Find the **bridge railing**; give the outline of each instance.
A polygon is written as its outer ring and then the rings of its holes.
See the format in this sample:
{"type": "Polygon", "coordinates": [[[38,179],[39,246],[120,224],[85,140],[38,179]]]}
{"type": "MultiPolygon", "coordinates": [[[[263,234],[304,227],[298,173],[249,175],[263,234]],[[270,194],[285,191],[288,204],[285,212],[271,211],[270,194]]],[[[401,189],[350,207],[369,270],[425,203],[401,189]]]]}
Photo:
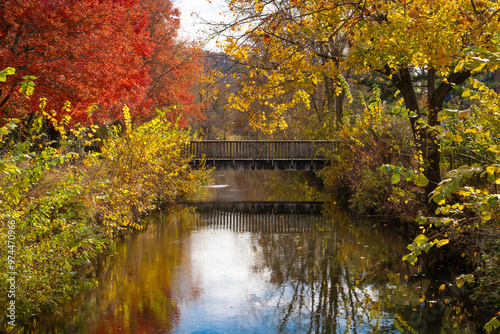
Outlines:
{"type": "Polygon", "coordinates": [[[327,159],[327,152],[337,148],[338,142],[334,141],[313,141],[309,140],[293,141],[289,140],[275,141],[256,141],[252,140],[234,141],[206,140],[201,141],[192,141],[188,147],[188,154],[195,159],[236,160],[323,160],[327,159]]]}

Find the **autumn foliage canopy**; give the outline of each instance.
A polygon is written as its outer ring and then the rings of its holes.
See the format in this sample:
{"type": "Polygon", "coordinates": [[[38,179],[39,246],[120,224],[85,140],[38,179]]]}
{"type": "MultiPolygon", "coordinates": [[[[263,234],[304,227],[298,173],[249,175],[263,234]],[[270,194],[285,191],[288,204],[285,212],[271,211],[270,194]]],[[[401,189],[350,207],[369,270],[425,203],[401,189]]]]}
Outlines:
{"type": "Polygon", "coordinates": [[[0,68],[12,67],[16,69],[16,76],[10,76],[8,81],[0,87],[0,118],[17,116],[23,113],[31,114],[39,108],[40,98],[47,98],[47,107],[59,113],[70,113],[73,120],[84,124],[92,122],[111,122],[119,117],[123,104],[128,104],[133,115],[148,119],[153,109],[182,105],[177,110],[185,114],[198,112],[189,90],[200,69],[195,46],[189,43],[182,43],[177,38],[180,13],[169,0],[74,0],[42,1],[29,0],[25,1],[1,1],[0,6],[0,68]],[[23,79],[33,79],[36,87],[30,99],[30,106],[25,110],[25,99],[19,89],[23,79]],[[71,102],[71,109],[62,110],[66,101],[71,102]]]}

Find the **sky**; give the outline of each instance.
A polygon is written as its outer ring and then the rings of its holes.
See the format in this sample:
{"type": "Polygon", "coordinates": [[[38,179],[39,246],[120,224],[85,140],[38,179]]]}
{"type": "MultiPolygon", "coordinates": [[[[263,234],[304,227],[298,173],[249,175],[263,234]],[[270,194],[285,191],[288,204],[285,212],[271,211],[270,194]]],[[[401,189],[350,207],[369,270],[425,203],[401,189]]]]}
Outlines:
{"type": "MultiPolygon", "coordinates": [[[[203,37],[207,35],[201,31],[207,28],[201,23],[200,19],[196,18],[195,14],[206,21],[217,22],[223,20],[223,16],[219,14],[224,11],[225,5],[225,0],[173,0],[174,6],[178,8],[181,12],[181,28],[179,32],[180,37],[187,37],[191,39],[197,39],[197,37],[203,37]]],[[[209,46],[215,46],[215,42],[210,42],[209,46]]]]}

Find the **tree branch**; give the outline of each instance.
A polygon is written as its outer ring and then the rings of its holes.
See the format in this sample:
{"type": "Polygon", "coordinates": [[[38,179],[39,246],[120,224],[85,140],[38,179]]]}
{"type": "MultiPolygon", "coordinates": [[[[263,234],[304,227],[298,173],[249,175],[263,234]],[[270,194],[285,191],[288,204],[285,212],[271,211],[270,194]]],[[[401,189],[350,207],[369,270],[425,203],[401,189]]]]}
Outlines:
{"type": "Polygon", "coordinates": [[[430,103],[429,108],[440,110],[442,109],[443,103],[447,95],[452,89],[452,84],[457,85],[461,84],[468,79],[471,75],[471,71],[465,70],[467,71],[455,72],[448,76],[447,81],[443,80],[439,86],[437,87],[432,95],[430,95],[430,103]]]}

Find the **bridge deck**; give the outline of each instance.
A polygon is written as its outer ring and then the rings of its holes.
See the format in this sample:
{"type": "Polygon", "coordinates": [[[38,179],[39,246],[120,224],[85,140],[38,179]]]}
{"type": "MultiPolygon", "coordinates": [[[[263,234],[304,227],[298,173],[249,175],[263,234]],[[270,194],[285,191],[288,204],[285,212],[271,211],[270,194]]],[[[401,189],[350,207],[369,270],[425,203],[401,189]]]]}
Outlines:
{"type": "Polygon", "coordinates": [[[188,147],[187,152],[193,159],[193,165],[198,166],[203,160],[210,167],[214,167],[219,170],[245,170],[249,169],[268,170],[317,170],[322,168],[328,159],[328,153],[337,148],[338,142],[322,140],[318,141],[306,140],[295,141],[289,140],[267,141],[250,140],[238,141],[203,140],[205,141],[192,141],[188,147]]]}

